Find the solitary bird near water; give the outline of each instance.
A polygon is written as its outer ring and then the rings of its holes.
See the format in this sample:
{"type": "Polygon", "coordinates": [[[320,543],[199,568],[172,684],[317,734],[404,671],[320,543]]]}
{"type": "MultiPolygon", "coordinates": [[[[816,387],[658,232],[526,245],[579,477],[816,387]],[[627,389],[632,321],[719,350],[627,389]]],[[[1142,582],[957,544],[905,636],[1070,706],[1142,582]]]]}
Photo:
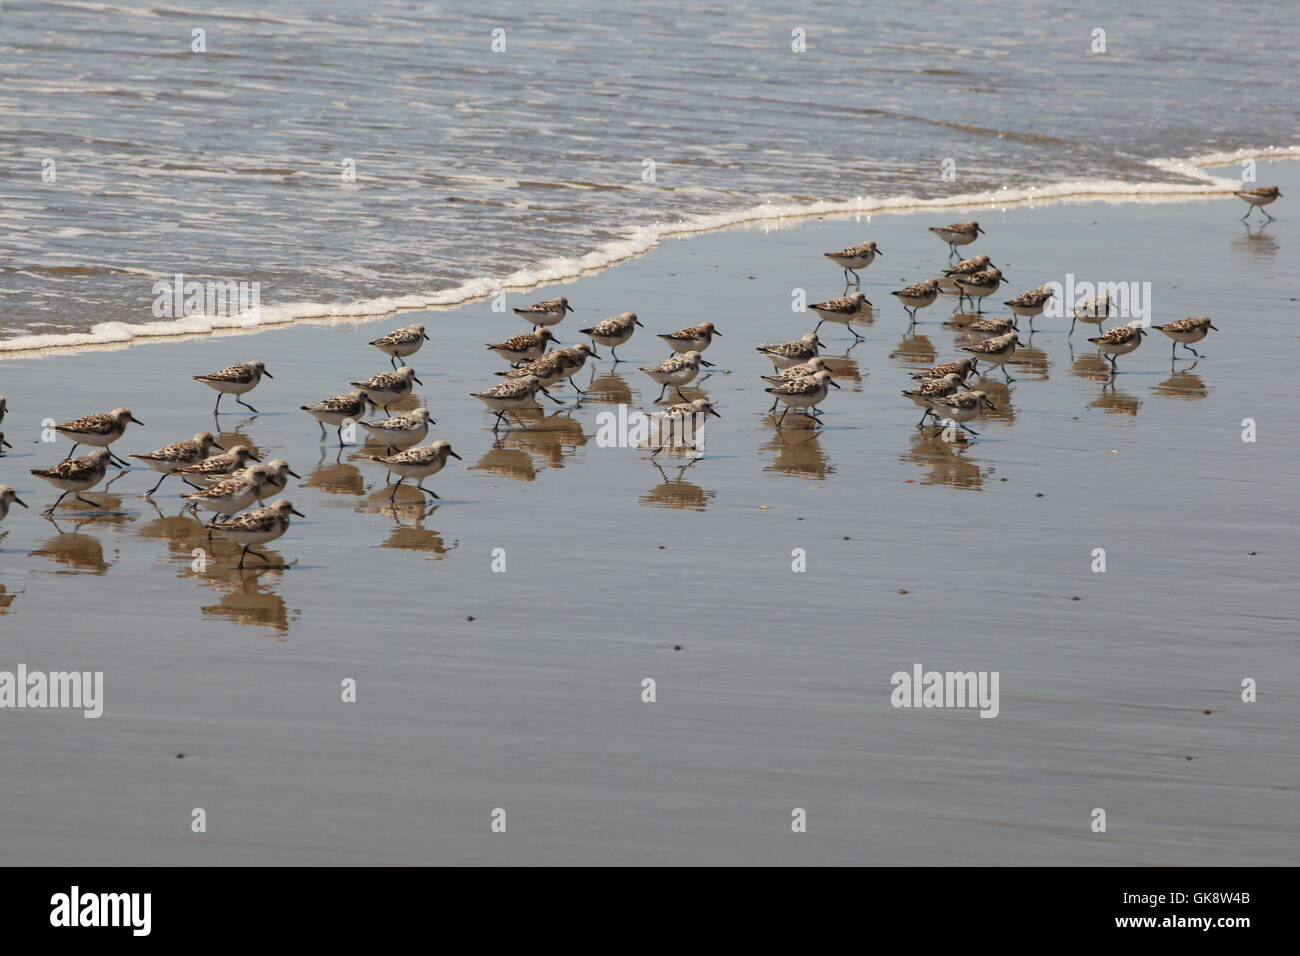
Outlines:
{"type": "Polygon", "coordinates": [[[1275,218],[1268,213],[1262,207],[1270,204],[1282,196],[1278,186],[1269,186],[1248,190],[1238,191],[1233,194],[1246,201],[1249,205],[1246,215],[1240,218],[1244,221],[1249,218],[1257,206],[1266,217],[1268,221],[1275,221],[1275,218]]]}

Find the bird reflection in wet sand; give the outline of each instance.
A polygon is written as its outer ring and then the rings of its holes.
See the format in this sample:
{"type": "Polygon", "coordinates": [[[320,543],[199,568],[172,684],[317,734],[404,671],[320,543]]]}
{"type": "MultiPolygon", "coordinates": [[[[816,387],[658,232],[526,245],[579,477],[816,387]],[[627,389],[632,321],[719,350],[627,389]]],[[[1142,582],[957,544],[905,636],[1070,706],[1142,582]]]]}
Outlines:
{"type": "MultiPolygon", "coordinates": [[[[774,437],[762,446],[762,450],[775,453],[772,462],[764,467],[764,471],[774,471],[801,478],[822,479],[836,471],[835,467],[830,463],[820,444],[819,434],[814,423],[798,416],[791,416],[780,431],[774,431],[774,437]]],[[[775,415],[768,415],[764,422],[775,427],[775,415]]]]}
{"type": "Polygon", "coordinates": [[[1209,387],[1201,377],[1191,372],[1198,363],[1194,363],[1181,370],[1172,372],[1168,378],[1154,386],[1156,394],[1179,399],[1194,401],[1202,400],[1208,395],[1209,387]]]}
{"type": "Polygon", "coordinates": [[[191,574],[223,594],[218,603],[200,607],[203,616],[220,618],[240,625],[266,627],[280,635],[287,634],[291,623],[297,619],[301,611],[288,609],[282,597],[272,589],[281,582],[284,573],[282,556],[273,551],[269,551],[274,566],[264,568],[248,565],[241,569],[236,567],[236,561],[208,561],[206,572],[191,574]]]}
{"type": "Polygon", "coordinates": [[[632,405],[632,393],[630,385],[621,375],[616,372],[610,371],[603,375],[594,376],[586,388],[587,394],[584,400],[590,403],[617,405],[632,405]]]}
{"type": "Polygon", "coordinates": [[[438,531],[423,527],[423,522],[434,514],[440,506],[431,503],[426,507],[424,502],[406,501],[390,502],[386,510],[393,518],[394,526],[378,547],[423,553],[429,555],[429,560],[438,560],[458,546],[458,540],[448,546],[438,531]]]}
{"type": "MultiPolygon", "coordinates": [[[[318,489],[328,494],[339,495],[360,496],[365,493],[364,477],[359,468],[348,462],[335,461],[327,462],[323,451],[320,463],[309,475],[305,483],[307,487],[318,489]]],[[[350,460],[367,460],[364,454],[359,453],[350,457],[350,460]]]]}
{"type": "Polygon", "coordinates": [[[992,469],[985,470],[967,458],[969,443],[962,441],[951,442],[944,439],[942,430],[933,429],[915,433],[910,451],[899,458],[903,461],[915,463],[926,469],[928,474],[920,483],[930,485],[940,484],[958,488],[981,489],[986,476],[992,474],[992,469]]]}
{"type": "Polygon", "coordinates": [[[1142,403],[1138,397],[1128,393],[1119,391],[1111,384],[1104,384],[1099,394],[1089,403],[1088,407],[1102,409],[1109,413],[1121,414],[1130,417],[1136,417],[1142,403]]]}
{"type": "Polygon", "coordinates": [[[935,364],[937,352],[929,337],[921,334],[905,334],[899,344],[891,354],[889,358],[901,360],[904,365],[924,367],[935,364]]]}
{"type": "Polygon", "coordinates": [[[684,478],[685,472],[704,459],[696,458],[683,465],[678,465],[670,461],[655,460],[651,462],[659,472],[664,482],[650,489],[645,495],[640,496],[639,503],[646,506],[699,511],[705,511],[716,493],[712,491],[707,491],[700,486],[684,478]],[[676,471],[675,477],[669,477],[669,471],[676,471]]]}
{"type": "Polygon", "coordinates": [[[0,585],[0,615],[7,613],[10,606],[21,592],[9,593],[4,585],[0,585]]]}
{"type": "Polygon", "coordinates": [[[1232,246],[1234,250],[1250,255],[1274,256],[1277,252],[1279,247],[1275,239],[1266,232],[1268,222],[1255,226],[1245,224],[1245,236],[1239,236],[1232,241],[1232,246]]]}
{"type": "Polygon", "coordinates": [[[501,477],[519,481],[534,481],[537,476],[537,468],[532,458],[525,452],[517,448],[509,448],[504,445],[504,438],[498,438],[493,444],[492,448],[481,457],[476,464],[469,467],[469,471],[485,471],[501,477]]]}
{"type": "Polygon", "coordinates": [[[53,569],[51,573],[85,573],[104,574],[112,563],[105,560],[102,542],[96,537],[81,532],[81,527],[102,520],[102,516],[83,520],[71,519],[66,514],[58,518],[46,517],[55,526],[58,532],[39,548],[32,551],[31,556],[46,557],[62,568],[53,569]],[[70,525],[73,530],[64,530],[70,525]]]}
{"type": "Polygon", "coordinates": [[[1071,373],[1077,377],[1091,380],[1100,379],[1109,380],[1112,376],[1109,362],[1104,359],[1100,352],[1085,352],[1076,357],[1073,345],[1067,342],[1071,357],[1071,373]]]}
{"type": "Polygon", "coordinates": [[[494,448],[518,449],[529,453],[537,458],[548,467],[563,467],[565,459],[571,457],[575,448],[584,446],[588,440],[582,429],[582,423],[566,412],[547,414],[540,408],[525,408],[517,411],[516,416],[525,427],[503,431],[494,442],[494,448]]]}

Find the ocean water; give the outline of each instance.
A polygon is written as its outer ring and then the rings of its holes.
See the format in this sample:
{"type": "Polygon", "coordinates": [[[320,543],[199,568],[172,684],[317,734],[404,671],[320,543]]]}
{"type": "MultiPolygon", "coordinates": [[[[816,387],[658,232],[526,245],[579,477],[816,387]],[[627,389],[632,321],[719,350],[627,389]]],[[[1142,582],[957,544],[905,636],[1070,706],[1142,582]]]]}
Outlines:
{"type": "Polygon", "coordinates": [[[1085,193],[1222,191],[1236,184],[1236,166],[1208,175],[1196,165],[1260,154],[1299,155],[1297,72],[1288,36],[1300,29],[1300,6],[1279,1],[1242,8],[1216,3],[991,3],[884,5],[796,5],[770,0],[721,6],[679,2],[601,6],[567,0],[494,9],[471,3],[226,2],[214,7],[45,1],[5,3],[0,31],[0,350],[128,340],[157,333],[455,303],[498,289],[564,278],[644,251],[666,235],[761,217],[1085,193]],[[260,314],[167,321],[154,314],[155,282],[179,273],[191,279],[259,283],[260,314]],[[1095,30],[1105,30],[1105,52],[1093,52],[1095,30]]]}

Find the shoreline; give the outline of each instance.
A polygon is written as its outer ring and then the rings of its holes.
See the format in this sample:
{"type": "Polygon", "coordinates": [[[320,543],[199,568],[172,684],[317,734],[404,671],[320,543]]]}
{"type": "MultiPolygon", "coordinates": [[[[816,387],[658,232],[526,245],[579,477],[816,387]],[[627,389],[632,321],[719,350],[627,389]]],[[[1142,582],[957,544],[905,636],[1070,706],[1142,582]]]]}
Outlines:
{"type": "Polygon", "coordinates": [[[1279,147],[1251,148],[1179,158],[1146,160],[1148,164],[1185,177],[1207,179],[1205,184],[1127,183],[1120,181],[1068,181],[1053,186],[1006,190],[1006,194],[973,194],[927,200],[909,196],[820,202],[774,211],[765,205],[729,213],[712,214],[673,224],[638,227],[630,236],[603,244],[585,255],[493,278],[484,276],[425,296],[375,297],[348,305],[300,303],[265,306],[253,326],[245,315],[222,317],[199,316],[151,323],[106,322],[95,325],[87,332],[19,336],[0,340],[0,360],[44,357],[115,350],[134,345],[256,334],[273,329],[299,325],[369,324],[415,311],[449,311],[487,299],[499,292],[525,292],[549,285],[574,282],[641,257],[668,240],[775,224],[784,229],[816,218],[831,221],[866,215],[908,215],[927,210],[968,211],[1096,202],[1119,204],[1176,202],[1229,198],[1240,183],[1204,173],[1210,169],[1249,159],[1273,162],[1300,160],[1300,145],[1279,147]]]}

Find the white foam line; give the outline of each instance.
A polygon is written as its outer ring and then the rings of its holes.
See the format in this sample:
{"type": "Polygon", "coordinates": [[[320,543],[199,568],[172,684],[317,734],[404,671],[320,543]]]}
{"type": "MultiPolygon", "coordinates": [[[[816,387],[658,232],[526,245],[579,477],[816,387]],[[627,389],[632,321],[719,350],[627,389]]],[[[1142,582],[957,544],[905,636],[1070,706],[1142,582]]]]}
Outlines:
{"type": "Polygon", "coordinates": [[[1220,197],[1243,187],[1239,180],[1212,176],[1199,167],[1236,163],[1246,159],[1300,159],[1299,145],[1147,161],[1152,166],[1198,180],[1195,184],[1135,183],[1117,180],[1078,180],[1045,186],[974,193],[931,199],[907,196],[767,205],[635,228],[627,238],[604,243],[582,257],[553,259],[502,277],[480,277],[447,290],[399,296],[383,296],[347,304],[307,302],[262,307],[257,315],[244,314],[228,317],[192,316],[173,321],[144,323],[109,322],[96,324],[88,332],[30,335],[0,341],[0,357],[14,353],[112,348],[149,340],[230,332],[252,332],[303,321],[377,320],[404,311],[456,307],[506,289],[518,291],[576,279],[646,253],[667,238],[715,231],[764,221],[944,209],[1016,205],[1074,200],[1146,201],[1220,197]]]}

